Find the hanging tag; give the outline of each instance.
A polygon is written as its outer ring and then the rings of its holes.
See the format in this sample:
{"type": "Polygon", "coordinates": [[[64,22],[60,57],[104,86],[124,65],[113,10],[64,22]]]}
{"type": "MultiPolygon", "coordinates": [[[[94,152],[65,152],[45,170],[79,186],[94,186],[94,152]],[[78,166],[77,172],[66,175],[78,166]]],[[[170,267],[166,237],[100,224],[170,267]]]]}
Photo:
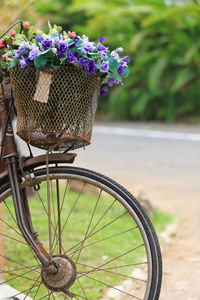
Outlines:
{"type": "Polygon", "coordinates": [[[43,103],[47,103],[48,101],[50,88],[52,76],[52,74],[47,73],[40,71],[39,77],[37,85],[35,94],[33,98],[33,100],[35,100],[43,103]]]}

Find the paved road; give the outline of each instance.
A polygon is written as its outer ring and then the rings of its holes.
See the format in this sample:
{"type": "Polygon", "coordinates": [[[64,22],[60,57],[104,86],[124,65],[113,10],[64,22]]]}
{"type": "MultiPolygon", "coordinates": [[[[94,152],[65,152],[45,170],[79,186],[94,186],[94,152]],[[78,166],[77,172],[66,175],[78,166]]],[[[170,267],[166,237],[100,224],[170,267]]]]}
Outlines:
{"type": "Polygon", "coordinates": [[[179,225],[176,238],[172,239],[170,243],[164,246],[164,278],[161,296],[161,300],[173,300],[177,299],[192,300],[200,300],[200,287],[198,281],[200,277],[200,175],[200,126],[137,124],[130,123],[124,124],[105,124],[98,123],[93,134],[92,145],[87,147],[85,151],[81,149],[77,151],[78,156],[74,165],[90,168],[113,178],[129,189],[132,193],[137,195],[141,190],[145,194],[155,206],[164,211],[177,215],[179,219],[179,225]]]}

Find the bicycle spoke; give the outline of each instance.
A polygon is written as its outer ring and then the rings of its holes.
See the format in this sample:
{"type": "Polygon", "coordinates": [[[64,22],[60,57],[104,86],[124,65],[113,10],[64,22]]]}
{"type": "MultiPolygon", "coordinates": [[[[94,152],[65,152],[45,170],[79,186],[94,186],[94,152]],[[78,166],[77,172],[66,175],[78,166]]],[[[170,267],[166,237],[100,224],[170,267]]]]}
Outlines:
{"type": "MultiPolygon", "coordinates": [[[[143,279],[137,278],[123,274],[111,271],[107,271],[109,270],[103,268],[99,268],[97,269],[91,266],[83,264],[83,266],[89,267],[93,269],[91,272],[96,272],[101,271],[111,274],[120,276],[128,278],[133,280],[137,280],[145,283],[148,281],[143,279]]],[[[86,273],[88,272],[84,272],[80,273],[84,275],[84,273],[88,274],[86,273]]]]}
{"type": "MultiPolygon", "coordinates": [[[[88,233],[93,220],[94,215],[96,211],[96,209],[98,205],[102,192],[102,190],[100,190],[98,197],[93,210],[91,217],[89,221],[89,222],[84,238],[82,241],[81,246],[80,246],[78,255],[76,259],[76,263],[77,263],[80,257],[84,244],[87,238],[88,233]]],[[[73,255],[72,256],[73,258],[73,255]]]]}
{"type": "MultiPolygon", "coordinates": [[[[12,259],[7,257],[8,256],[4,256],[0,254],[0,258],[1,257],[11,262],[15,263],[24,267],[26,267],[26,265],[24,265],[24,264],[12,259]]],[[[32,268],[30,267],[29,267],[30,269],[32,268]]],[[[36,272],[40,273],[37,271],[36,271],[36,272]]],[[[28,268],[28,267],[27,266],[27,268],[28,268]]]]}
{"type": "Polygon", "coordinates": [[[34,296],[33,300],[35,300],[38,292],[41,286],[42,282],[43,281],[41,281],[38,287],[34,296]]]}
{"type": "MultiPolygon", "coordinates": [[[[39,275],[39,276],[35,282],[35,283],[29,291],[25,298],[23,299],[25,300],[30,293],[31,291],[35,286],[41,275],[39,275]]],[[[40,284],[41,286],[41,283],[40,284]]]]}
{"type": "MultiPolygon", "coordinates": [[[[41,197],[39,193],[38,192],[37,190],[36,192],[40,201],[45,212],[47,216],[48,219],[48,212],[41,197]]],[[[51,223],[52,228],[53,227],[55,233],[56,230],[52,222],[51,223]]]]}
{"type": "Polygon", "coordinates": [[[94,230],[99,224],[107,214],[116,202],[116,200],[115,198],[111,204],[104,213],[95,225],[90,232],[89,235],[91,235],[91,234],[94,230]]]}
{"type": "MultiPolygon", "coordinates": [[[[101,231],[118,220],[122,217],[128,213],[126,212],[117,217],[113,220],[108,223],[101,228],[90,235],[87,235],[89,236],[85,239],[88,239],[95,235],[97,233],[101,231]]],[[[69,253],[68,252],[82,243],[82,239],[81,241],[71,248],[64,253],[65,254],[69,253]]]]}
{"type": "MultiPolygon", "coordinates": [[[[94,242],[84,246],[84,247],[81,248],[83,249],[89,247],[93,245],[101,242],[112,238],[126,233],[131,231],[132,230],[136,229],[139,227],[137,226],[134,227],[118,234],[117,234],[101,239],[102,240],[98,240],[94,242]]],[[[76,253],[76,252],[80,250],[78,249],[76,250],[75,251],[68,254],[69,255],[76,253]]]]}
{"type": "Polygon", "coordinates": [[[102,269],[105,270],[114,269],[119,268],[130,267],[135,266],[146,265],[149,263],[147,262],[143,262],[141,263],[137,263],[129,264],[120,266],[116,266],[102,269]]]}
{"type": "MultiPolygon", "coordinates": [[[[26,272],[11,278],[12,279],[9,279],[1,283],[0,282],[0,286],[3,284],[7,283],[19,277],[23,277],[22,276],[31,272],[35,270],[28,270],[30,271],[26,271],[26,272]]],[[[32,281],[36,281],[35,280],[31,278],[27,278],[27,277],[25,278],[32,281]]]]}
{"type": "MultiPolygon", "coordinates": [[[[62,228],[61,233],[62,234],[65,227],[75,207],[78,201],[83,190],[85,186],[85,182],[84,182],[82,187],[72,207],[70,211],[69,212],[69,213],[66,218],[65,222],[62,228]]],[[[57,246],[58,241],[57,239],[56,244],[57,246]]],[[[63,253],[66,254],[66,252],[63,253]]]]}
{"type": "Polygon", "coordinates": [[[18,271],[30,268],[31,268],[35,269],[33,268],[38,267],[36,264],[35,266],[27,267],[20,268],[16,269],[12,269],[8,271],[4,270],[0,270],[0,274],[3,273],[11,272],[18,271]]]}
{"type": "MultiPolygon", "coordinates": [[[[145,245],[143,244],[142,244],[138,246],[118,256],[108,261],[97,267],[95,267],[93,268],[97,270],[104,266],[122,257],[140,248],[145,245]]],[[[88,271],[86,274],[90,273],[95,271],[93,269],[92,271],[88,271]]],[[[79,278],[78,276],[78,279],[82,277],[83,276],[87,276],[85,274],[83,275],[82,274],[79,278]]]]}
{"type": "MultiPolygon", "coordinates": [[[[61,240],[61,236],[60,221],[61,223],[60,216],[60,210],[58,213],[58,221],[56,220],[55,205],[53,197],[53,184],[51,179],[52,201],[53,210],[54,218],[54,224],[56,225],[53,225],[54,231],[54,233],[52,241],[52,253],[54,253],[56,246],[59,247],[59,252],[57,247],[57,253],[62,253],[62,249],[64,253],[65,251],[62,245],[61,240]],[[56,244],[54,247],[54,241],[56,240],[60,242],[56,244]],[[58,229],[58,234],[57,231],[57,227],[58,229]]],[[[59,193],[57,189],[58,187],[56,182],[56,188],[57,204],[57,208],[58,210],[59,193]]],[[[60,207],[60,203],[59,201],[59,205],[60,207]]]]}
{"type": "Polygon", "coordinates": [[[49,295],[49,291],[48,289],[48,294],[47,294],[44,296],[38,299],[39,300],[45,299],[47,296],[49,300],[50,298],[50,297],[52,293],[52,291],[49,295]]]}
{"type": "Polygon", "coordinates": [[[12,237],[7,235],[0,232],[0,235],[4,237],[8,238],[17,242],[26,246],[28,246],[28,244],[19,240],[16,239],[12,237]]]}
{"type": "MultiPolygon", "coordinates": [[[[35,279],[27,277],[20,274],[17,274],[10,271],[5,271],[5,273],[12,275],[13,275],[17,276],[13,279],[20,277],[18,278],[23,278],[31,281],[35,281],[33,280],[35,279]]],[[[9,281],[5,281],[1,283],[0,284],[0,285],[5,284],[3,283],[7,282],[9,281]]],[[[12,278],[11,280],[13,280],[12,278]]]]}
{"type": "Polygon", "coordinates": [[[88,298],[81,284],[79,279],[77,280],[80,287],[83,293],[87,300],[88,298]]]}
{"type": "Polygon", "coordinates": [[[62,252],[62,243],[61,228],[61,214],[60,199],[59,183],[59,180],[56,180],[56,189],[57,201],[57,205],[58,221],[58,228],[59,244],[59,252],[58,252],[61,256],[62,252]]]}
{"type": "MultiPolygon", "coordinates": [[[[52,248],[53,250],[54,249],[53,244],[54,236],[58,237],[59,240],[59,238],[57,232],[57,224],[56,226],[57,222],[56,220],[55,205],[54,200],[53,185],[52,180],[50,180],[51,190],[51,199],[53,211],[54,225],[55,228],[52,241],[52,248]]],[[[52,254],[53,253],[55,252],[52,250],[52,254]]]]}
{"type": "Polygon", "coordinates": [[[124,291],[119,289],[120,288],[114,287],[106,283],[99,280],[93,278],[87,275],[86,276],[86,277],[92,280],[102,284],[106,286],[115,290],[119,291],[119,292],[129,296],[135,299],[142,300],[144,299],[140,298],[139,298],[128,293],[124,291]]]}
{"type": "Polygon", "coordinates": [[[5,200],[4,201],[4,202],[11,216],[15,223],[17,228],[18,228],[18,225],[15,218],[9,208],[5,200]]]}
{"type": "MultiPolygon", "coordinates": [[[[71,293],[75,296],[81,297],[80,298],[88,300],[88,298],[84,298],[86,297],[80,295],[73,292],[71,293]]],[[[78,299],[77,297],[76,299],[78,299]]]]}
{"type": "MultiPolygon", "coordinates": [[[[112,207],[116,201],[114,198],[114,201],[112,203],[104,213],[102,216],[93,228],[90,233],[92,232],[101,221],[107,213],[112,207]]],[[[64,253],[66,254],[67,253],[71,250],[78,246],[81,242],[78,243],[68,250],[66,250],[68,251],[64,253]]]]}
{"type": "Polygon", "coordinates": [[[0,221],[7,225],[8,227],[14,231],[19,235],[22,237],[23,237],[21,233],[18,232],[15,228],[10,225],[4,220],[0,217],[0,221]]]}
{"type": "MultiPolygon", "coordinates": [[[[29,288],[25,290],[23,290],[23,291],[18,293],[14,295],[12,295],[13,300],[14,299],[18,297],[16,296],[19,296],[25,293],[31,289],[29,288]]],[[[35,285],[34,288],[37,288],[38,286],[39,285],[35,285]]]]}

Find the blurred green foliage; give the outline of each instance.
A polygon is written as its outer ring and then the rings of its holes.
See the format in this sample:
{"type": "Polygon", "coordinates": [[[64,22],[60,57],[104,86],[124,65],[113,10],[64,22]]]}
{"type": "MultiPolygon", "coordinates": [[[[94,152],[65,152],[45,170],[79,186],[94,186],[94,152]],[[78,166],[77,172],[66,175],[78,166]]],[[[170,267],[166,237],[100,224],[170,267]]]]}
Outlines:
{"type": "MultiPolygon", "coordinates": [[[[55,0],[33,0],[29,1],[32,9],[23,11],[22,16],[29,17],[30,23],[35,22],[37,27],[45,24],[47,20],[62,26],[66,30],[75,30],[79,35],[84,33],[92,39],[97,40],[99,35],[106,36],[106,45],[113,49],[120,46],[124,47],[124,55],[130,55],[130,74],[123,87],[119,86],[110,91],[107,98],[101,98],[100,107],[106,115],[113,119],[140,120],[164,120],[170,122],[190,117],[200,120],[200,6],[198,0],[165,0],[55,0]],[[35,18],[38,13],[41,18],[35,18]]],[[[8,0],[4,3],[22,3],[26,0],[8,0]]]]}
{"type": "Polygon", "coordinates": [[[106,36],[108,45],[114,48],[120,45],[125,49],[124,53],[129,55],[131,60],[130,67],[130,74],[125,83],[125,87],[117,87],[109,96],[106,109],[111,117],[117,119],[164,120],[169,122],[190,116],[195,116],[200,118],[200,50],[200,6],[197,1],[179,6],[175,5],[166,5],[164,1],[160,0],[151,0],[147,1],[143,0],[100,0],[96,1],[90,0],[74,0],[70,10],[86,14],[88,18],[85,26],[79,26],[75,25],[75,29],[84,32],[90,36],[95,37],[99,34],[106,36]]]}

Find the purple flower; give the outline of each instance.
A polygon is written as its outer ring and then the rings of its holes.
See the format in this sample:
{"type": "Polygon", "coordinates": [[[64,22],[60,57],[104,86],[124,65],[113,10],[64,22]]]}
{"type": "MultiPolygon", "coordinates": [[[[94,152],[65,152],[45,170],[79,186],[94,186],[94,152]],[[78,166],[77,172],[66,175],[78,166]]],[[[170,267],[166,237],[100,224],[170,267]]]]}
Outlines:
{"type": "Polygon", "coordinates": [[[107,88],[106,90],[107,85],[106,84],[102,84],[100,90],[100,96],[105,96],[107,94],[108,90],[107,88]]]}
{"type": "Polygon", "coordinates": [[[67,58],[70,63],[74,63],[77,62],[77,58],[70,52],[68,52],[68,54],[67,58]]]}
{"type": "Polygon", "coordinates": [[[79,41],[79,37],[76,36],[73,38],[74,42],[78,42],[79,41]]]}
{"type": "Polygon", "coordinates": [[[112,87],[115,81],[115,79],[114,78],[110,78],[108,82],[107,83],[108,86],[111,87],[112,87]]]}
{"type": "Polygon", "coordinates": [[[25,68],[26,64],[26,61],[24,57],[22,57],[20,61],[21,68],[25,68]]]}
{"type": "Polygon", "coordinates": [[[59,39],[65,40],[64,36],[61,34],[59,34],[59,39]]]}
{"type": "Polygon", "coordinates": [[[34,60],[27,59],[27,62],[28,64],[33,66],[34,64],[34,60]]]}
{"type": "Polygon", "coordinates": [[[27,49],[28,47],[27,43],[24,41],[23,41],[20,46],[19,48],[19,52],[20,51],[27,49]]]}
{"type": "Polygon", "coordinates": [[[17,50],[15,53],[15,54],[14,58],[17,59],[20,57],[20,50],[17,50]]]}
{"type": "Polygon", "coordinates": [[[121,77],[125,69],[123,68],[125,67],[119,66],[118,71],[118,72],[121,77]]]}
{"type": "Polygon", "coordinates": [[[129,62],[129,58],[130,57],[127,56],[123,57],[123,61],[127,62],[128,64],[129,62]]]}
{"type": "Polygon", "coordinates": [[[76,46],[75,45],[74,43],[70,45],[69,48],[72,49],[76,46]]]}
{"type": "Polygon", "coordinates": [[[87,42],[87,44],[86,42],[82,48],[82,51],[88,52],[94,49],[94,47],[92,43],[91,42],[87,42]]]}
{"type": "Polygon", "coordinates": [[[56,54],[58,55],[62,55],[67,52],[68,48],[68,46],[67,42],[62,41],[60,42],[59,43],[56,48],[57,49],[56,54]]]}
{"type": "Polygon", "coordinates": [[[90,74],[95,73],[96,69],[95,61],[94,60],[90,60],[85,64],[84,69],[87,74],[90,74]]]}
{"type": "Polygon", "coordinates": [[[98,51],[106,51],[106,47],[104,45],[98,44],[97,47],[98,51]]]}
{"type": "Polygon", "coordinates": [[[29,58],[30,60],[34,60],[34,59],[40,52],[38,48],[36,47],[32,50],[31,51],[29,54],[29,58]]]}
{"type": "Polygon", "coordinates": [[[103,58],[107,58],[109,56],[106,54],[107,53],[102,51],[101,54],[102,59],[103,58]]]}
{"type": "Polygon", "coordinates": [[[100,42],[104,42],[105,40],[105,38],[101,36],[99,36],[99,40],[100,42]]]}
{"type": "Polygon", "coordinates": [[[105,61],[103,61],[101,67],[100,72],[107,72],[109,68],[109,62],[105,61]]]}
{"type": "Polygon", "coordinates": [[[73,54],[77,59],[79,57],[79,53],[78,52],[74,52],[73,54]]]}
{"type": "Polygon", "coordinates": [[[52,46],[52,41],[47,39],[48,40],[44,40],[42,41],[42,45],[45,51],[46,50],[47,50],[51,48],[52,46]]]}
{"type": "Polygon", "coordinates": [[[119,54],[114,51],[112,51],[111,54],[111,56],[115,58],[119,63],[121,60],[120,56],[118,55],[119,54]]]}
{"type": "Polygon", "coordinates": [[[40,35],[36,35],[35,38],[36,41],[42,41],[43,39],[44,38],[40,35]]]}
{"type": "Polygon", "coordinates": [[[59,37],[55,37],[53,40],[55,44],[58,44],[60,41],[59,37]]]}
{"type": "Polygon", "coordinates": [[[117,50],[118,53],[121,53],[123,50],[122,46],[121,48],[120,46],[117,50]]]}
{"type": "Polygon", "coordinates": [[[84,57],[81,57],[79,60],[79,62],[81,66],[85,66],[85,65],[88,61],[88,59],[84,57]]]}

